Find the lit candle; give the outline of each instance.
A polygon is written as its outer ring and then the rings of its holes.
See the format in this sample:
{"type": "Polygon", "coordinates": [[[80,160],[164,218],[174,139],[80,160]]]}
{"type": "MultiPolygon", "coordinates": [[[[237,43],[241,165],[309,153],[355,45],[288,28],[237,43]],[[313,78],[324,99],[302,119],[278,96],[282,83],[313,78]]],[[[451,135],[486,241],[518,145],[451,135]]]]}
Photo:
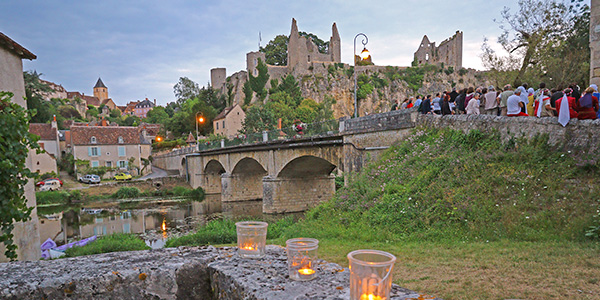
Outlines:
{"type": "Polygon", "coordinates": [[[247,250],[255,250],[255,248],[251,246],[243,246],[242,249],[247,250]]]}
{"type": "Polygon", "coordinates": [[[385,300],[382,297],[371,294],[362,294],[360,300],[385,300]]]}
{"type": "Polygon", "coordinates": [[[309,280],[313,279],[313,275],[314,275],[316,271],[312,269],[307,267],[308,268],[302,268],[298,270],[298,278],[301,280],[309,280]]]}

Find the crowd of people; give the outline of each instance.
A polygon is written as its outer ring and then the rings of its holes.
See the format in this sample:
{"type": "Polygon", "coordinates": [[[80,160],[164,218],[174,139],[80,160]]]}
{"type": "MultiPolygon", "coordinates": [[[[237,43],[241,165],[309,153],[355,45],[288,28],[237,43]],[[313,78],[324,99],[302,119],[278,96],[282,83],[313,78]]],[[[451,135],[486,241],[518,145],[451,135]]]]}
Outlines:
{"type": "Polygon", "coordinates": [[[548,90],[545,83],[540,83],[536,91],[525,83],[515,89],[509,84],[505,85],[502,90],[496,90],[495,86],[483,87],[470,87],[459,90],[453,89],[449,92],[436,93],[434,98],[430,95],[423,96],[419,95],[405,99],[401,105],[399,100],[395,100],[392,110],[415,108],[422,114],[448,115],[453,114],[482,114],[513,117],[528,116],[547,117],[558,116],[563,99],[567,98],[570,119],[596,119],[600,117],[600,108],[598,100],[600,96],[597,85],[592,84],[582,92],[577,84],[572,84],[567,88],[558,87],[548,90]]]}

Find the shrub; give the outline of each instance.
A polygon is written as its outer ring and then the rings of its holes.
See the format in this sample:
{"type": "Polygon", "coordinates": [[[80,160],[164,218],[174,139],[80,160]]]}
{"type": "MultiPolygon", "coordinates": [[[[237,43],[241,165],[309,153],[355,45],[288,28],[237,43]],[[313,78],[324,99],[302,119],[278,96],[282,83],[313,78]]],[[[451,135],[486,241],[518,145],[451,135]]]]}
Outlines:
{"type": "Polygon", "coordinates": [[[74,247],[66,250],[65,252],[67,257],[71,257],[96,254],[114,252],[126,251],[145,250],[150,249],[143,240],[142,240],[135,235],[131,234],[116,233],[111,235],[103,236],[92,242],[82,247],[74,247]]]}
{"type": "Polygon", "coordinates": [[[235,222],[231,220],[215,220],[209,222],[204,226],[199,228],[197,232],[192,234],[173,239],[169,239],[165,245],[165,247],[174,247],[188,245],[197,245],[220,244],[236,243],[237,237],[235,222]]]}
{"type": "Polygon", "coordinates": [[[182,186],[175,186],[171,191],[172,194],[176,196],[186,196],[189,192],[191,190],[182,186]]]}
{"type": "Polygon", "coordinates": [[[200,202],[204,200],[205,198],[205,191],[200,187],[198,187],[198,188],[186,191],[188,192],[185,194],[189,197],[194,201],[200,202]]]}
{"type": "Polygon", "coordinates": [[[36,198],[37,204],[57,204],[59,203],[64,204],[69,202],[69,200],[70,196],[68,192],[64,191],[46,191],[42,192],[36,192],[36,198]]]}
{"type": "Polygon", "coordinates": [[[120,199],[131,198],[139,197],[141,193],[140,194],[140,190],[136,187],[120,187],[118,191],[113,194],[113,197],[116,198],[120,199]]]}

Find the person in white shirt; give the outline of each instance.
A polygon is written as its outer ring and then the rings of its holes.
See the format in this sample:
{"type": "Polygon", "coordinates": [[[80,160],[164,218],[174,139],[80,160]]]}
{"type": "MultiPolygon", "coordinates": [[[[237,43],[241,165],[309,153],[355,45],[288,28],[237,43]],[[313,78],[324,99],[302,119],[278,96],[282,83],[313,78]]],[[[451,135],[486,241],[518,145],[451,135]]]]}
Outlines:
{"type": "Polygon", "coordinates": [[[479,115],[480,113],[480,108],[479,110],[480,104],[480,100],[481,94],[477,93],[475,93],[473,97],[468,103],[467,107],[466,108],[466,112],[468,115],[472,114],[479,115]]]}
{"type": "Polygon", "coordinates": [[[515,89],[514,94],[507,98],[507,116],[509,117],[528,116],[527,114],[522,112],[521,110],[524,105],[525,105],[522,101],[521,96],[522,90],[518,88],[519,89],[515,89]]]}

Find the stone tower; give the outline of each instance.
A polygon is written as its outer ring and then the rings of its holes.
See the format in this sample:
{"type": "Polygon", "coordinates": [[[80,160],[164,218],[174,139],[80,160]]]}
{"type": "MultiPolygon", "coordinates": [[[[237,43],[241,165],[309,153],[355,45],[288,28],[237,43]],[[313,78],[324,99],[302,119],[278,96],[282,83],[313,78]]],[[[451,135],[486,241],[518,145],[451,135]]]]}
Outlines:
{"type": "Polygon", "coordinates": [[[296,20],[293,17],[292,21],[291,32],[289,37],[288,48],[288,61],[287,59],[288,72],[291,72],[297,65],[301,65],[301,68],[306,69],[307,67],[307,62],[300,57],[307,52],[306,41],[305,37],[300,37],[299,34],[296,20]]]}
{"type": "MultiPolygon", "coordinates": [[[[255,52],[251,52],[247,53],[247,68],[248,76],[252,75],[254,77],[258,76],[258,72],[257,68],[259,59],[264,63],[266,63],[266,58],[265,53],[257,51],[255,52]]],[[[289,58],[289,53],[288,56],[289,58]]]]}
{"type": "Polygon", "coordinates": [[[590,30],[589,39],[591,56],[590,59],[590,84],[595,84],[600,86],[600,1],[596,0],[591,0],[590,19],[590,30]]]}
{"type": "Polygon", "coordinates": [[[331,56],[331,60],[334,62],[339,63],[341,62],[341,41],[335,21],[332,26],[332,36],[330,37],[329,52],[331,56]]]}
{"type": "Polygon", "coordinates": [[[210,70],[211,76],[211,86],[213,89],[220,90],[225,85],[226,81],[226,68],[214,68],[210,70]]]}
{"type": "Polygon", "coordinates": [[[93,93],[95,97],[96,97],[101,101],[108,99],[108,92],[107,88],[102,81],[100,77],[93,89],[93,93]]]}
{"type": "Polygon", "coordinates": [[[435,52],[435,42],[431,43],[428,38],[425,34],[416,53],[415,51],[414,57],[414,61],[419,65],[428,63],[432,63],[434,59],[433,59],[435,52]]]}

